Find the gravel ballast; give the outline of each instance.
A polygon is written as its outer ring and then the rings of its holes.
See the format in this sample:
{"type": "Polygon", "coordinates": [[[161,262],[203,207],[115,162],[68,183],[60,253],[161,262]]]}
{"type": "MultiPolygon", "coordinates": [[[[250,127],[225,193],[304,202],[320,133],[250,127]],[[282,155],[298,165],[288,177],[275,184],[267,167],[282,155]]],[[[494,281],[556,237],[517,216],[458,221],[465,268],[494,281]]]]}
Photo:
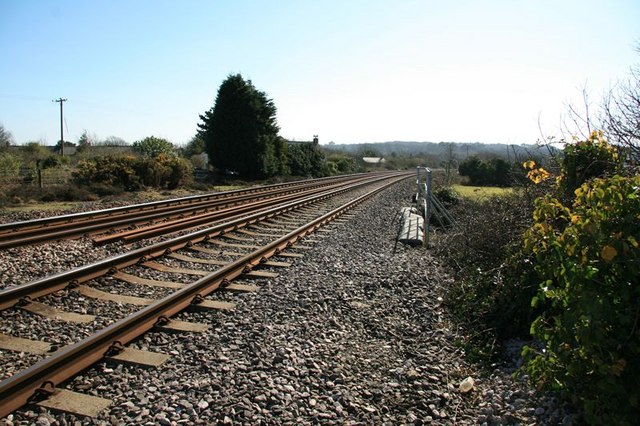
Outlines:
{"type": "Polygon", "coordinates": [[[9,424],[205,424],[509,424],[570,424],[576,420],[552,398],[536,396],[530,388],[512,378],[513,364],[502,365],[489,372],[466,362],[454,327],[449,322],[441,299],[451,279],[426,249],[394,246],[398,223],[393,221],[400,208],[407,205],[414,188],[410,179],[385,191],[359,208],[354,216],[344,223],[328,225],[331,232],[319,232],[312,237],[314,250],[304,251],[304,259],[286,259],[293,267],[271,270],[280,274],[277,278],[245,281],[262,287],[257,293],[214,293],[210,298],[235,302],[234,311],[189,310],[177,315],[177,319],[209,324],[209,330],[200,334],[153,332],[132,343],[133,347],[169,354],[172,358],[160,369],[104,362],[69,381],[64,388],[113,400],[112,406],[94,419],[79,418],[28,405],[3,421],[9,424]],[[470,376],[474,383],[470,392],[462,393],[458,385],[470,376]]]}

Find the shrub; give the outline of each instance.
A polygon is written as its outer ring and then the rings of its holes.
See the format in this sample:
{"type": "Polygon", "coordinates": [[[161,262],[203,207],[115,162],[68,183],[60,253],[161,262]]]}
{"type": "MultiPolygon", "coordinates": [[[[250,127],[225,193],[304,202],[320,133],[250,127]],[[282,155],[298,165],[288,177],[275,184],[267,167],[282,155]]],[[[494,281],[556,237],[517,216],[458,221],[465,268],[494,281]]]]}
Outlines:
{"type": "Polygon", "coordinates": [[[447,208],[451,206],[457,205],[461,200],[459,194],[450,186],[442,186],[435,189],[433,193],[442,204],[447,208]]]}
{"type": "Polygon", "coordinates": [[[136,167],[137,172],[144,185],[158,188],[175,189],[179,187],[188,185],[193,182],[193,167],[188,160],[175,156],[161,154],[154,159],[148,158],[140,159],[136,167]]]}
{"type": "Polygon", "coordinates": [[[39,161],[38,164],[40,169],[47,169],[60,167],[64,165],[68,165],[70,161],[68,156],[63,157],[58,155],[51,155],[39,161]]]}
{"type": "Polygon", "coordinates": [[[521,273],[529,267],[530,259],[522,254],[520,249],[522,235],[531,223],[532,199],[534,195],[526,190],[509,195],[493,197],[480,201],[461,199],[458,205],[451,208],[458,225],[449,233],[438,236],[436,251],[454,270],[456,278],[446,297],[446,302],[455,316],[469,330],[483,330],[470,341],[472,352],[485,356],[495,356],[487,346],[493,346],[496,338],[522,337],[528,334],[533,312],[530,302],[536,291],[537,285],[521,273]]]}
{"type": "Polygon", "coordinates": [[[326,164],[324,153],[315,145],[305,143],[288,145],[287,152],[287,164],[291,175],[296,176],[322,177],[328,174],[329,170],[326,164]]]}
{"type": "Polygon", "coordinates": [[[505,161],[499,158],[495,158],[488,161],[480,160],[477,156],[473,156],[460,163],[458,168],[459,174],[468,177],[471,184],[476,185],[487,185],[510,186],[512,182],[511,179],[511,165],[505,161]]]}
{"type": "Polygon", "coordinates": [[[167,181],[172,169],[161,161],[157,161],[153,158],[146,157],[137,160],[133,165],[136,174],[143,186],[159,188],[164,187],[163,183],[167,181]]]}
{"type": "Polygon", "coordinates": [[[167,189],[174,189],[180,187],[188,186],[193,184],[193,166],[189,161],[183,158],[173,157],[174,158],[169,157],[167,163],[171,170],[168,181],[166,185],[167,189]]]}
{"type": "Polygon", "coordinates": [[[609,144],[604,138],[602,132],[598,131],[593,131],[587,139],[583,141],[578,141],[573,144],[568,144],[565,148],[561,174],[558,180],[561,190],[572,197],[573,191],[591,178],[609,176],[614,174],[620,170],[621,161],[616,148],[609,144]]]}
{"type": "Polygon", "coordinates": [[[98,199],[96,195],[85,189],[74,186],[65,185],[63,186],[51,186],[43,188],[40,190],[37,198],[42,201],[46,202],[59,201],[94,201],[98,199]]]}
{"type": "Polygon", "coordinates": [[[133,143],[132,150],[142,156],[154,158],[160,155],[172,156],[175,155],[174,151],[174,147],[172,143],[165,139],[151,136],[139,141],[133,143]]]}
{"type": "MultiPolygon", "coordinates": [[[[470,330],[491,331],[479,339],[483,344],[495,336],[503,338],[525,333],[528,324],[540,351],[526,347],[523,352],[526,362],[524,369],[539,387],[561,391],[583,409],[586,421],[593,424],[635,424],[640,414],[640,391],[636,385],[640,376],[640,286],[637,278],[640,273],[640,176],[621,177],[615,174],[621,167],[617,151],[604,140],[601,133],[593,132],[589,138],[566,147],[559,177],[553,180],[551,173],[528,160],[524,165],[530,182],[511,198],[491,200],[480,205],[467,202],[460,204],[465,214],[458,217],[459,229],[439,244],[438,249],[457,269],[460,279],[452,287],[447,297],[453,311],[470,330]]],[[[476,354],[487,347],[474,343],[476,354]]]]}
{"type": "Polygon", "coordinates": [[[145,186],[172,189],[191,184],[193,179],[193,169],[188,160],[172,155],[159,154],[156,158],[146,157],[139,158],[128,156],[115,157],[111,156],[95,157],[91,159],[81,161],[73,175],[75,183],[82,186],[101,185],[114,186],[129,191],[138,190],[145,186]]]}
{"type": "Polygon", "coordinates": [[[556,198],[549,196],[537,200],[533,226],[525,234],[525,251],[536,258],[535,270],[541,284],[531,304],[543,310],[531,327],[532,333],[545,344],[545,349],[542,353],[526,347],[524,353],[528,361],[526,369],[540,387],[567,391],[584,409],[587,421],[596,424],[633,424],[640,414],[640,390],[637,385],[640,374],[640,290],[638,279],[640,272],[640,176],[626,177],[616,176],[585,183],[575,191],[575,200],[569,208],[556,198]]]}
{"type": "Polygon", "coordinates": [[[124,192],[123,188],[110,185],[102,183],[93,183],[83,187],[88,191],[95,194],[100,197],[112,196],[115,195],[120,195],[124,192]]]}
{"type": "Polygon", "coordinates": [[[23,163],[20,157],[9,153],[4,152],[0,152],[0,177],[6,176],[11,177],[18,175],[20,168],[23,163]]]}
{"type": "Polygon", "coordinates": [[[32,185],[17,185],[6,189],[6,197],[0,195],[0,204],[5,205],[12,205],[19,204],[31,201],[42,201],[46,202],[57,201],[93,201],[97,199],[97,196],[88,190],[71,185],[53,185],[42,188],[32,185]]]}
{"type": "Polygon", "coordinates": [[[341,153],[327,153],[327,164],[331,175],[342,174],[346,174],[359,172],[363,170],[354,157],[349,156],[341,153]]]}
{"type": "Polygon", "coordinates": [[[102,157],[97,157],[79,162],[76,170],[73,174],[73,178],[76,183],[80,185],[90,185],[96,183],[113,186],[117,186],[129,191],[140,189],[142,186],[140,179],[136,173],[135,167],[137,158],[129,156],[104,156],[102,157]]]}

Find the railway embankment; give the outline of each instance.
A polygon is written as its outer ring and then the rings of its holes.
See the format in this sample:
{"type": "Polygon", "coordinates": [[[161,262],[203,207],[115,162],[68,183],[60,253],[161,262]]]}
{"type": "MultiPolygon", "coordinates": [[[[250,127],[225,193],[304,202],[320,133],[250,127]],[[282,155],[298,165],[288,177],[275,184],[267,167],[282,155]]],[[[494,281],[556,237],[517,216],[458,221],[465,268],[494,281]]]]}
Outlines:
{"type": "MultiPolygon", "coordinates": [[[[312,235],[304,244],[312,246],[302,257],[293,259],[290,268],[278,269],[276,278],[260,278],[249,282],[261,287],[258,292],[224,293],[224,299],[235,304],[235,310],[210,311],[190,309],[178,315],[177,319],[210,325],[207,330],[197,335],[160,331],[148,333],[131,345],[136,348],[172,355],[160,369],[103,361],[70,380],[66,388],[112,400],[112,405],[93,419],[81,418],[28,405],[3,420],[14,424],[181,424],[568,424],[574,420],[552,397],[536,396],[532,388],[511,378],[516,361],[485,368],[467,362],[458,329],[450,321],[441,300],[452,279],[425,248],[394,247],[397,229],[393,219],[400,207],[407,204],[414,186],[410,180],[386,190],[360,206],[352,216],[312,235]],[[459,384],[471,376],[474,383],[470,391],[462,392],[459,384]]],[[[38,266],[29,264],[29,250],[43,250],[42,246],[20,248],[24,260],[19,267],[21,272],[38,266]]],[[[16,264],[0,253],[0,271],[9,275],[16,264]]],[[[82,242],[67,241],[69,250],[90,251],[82,242]]],[[[68,255],[60,255],[60,262],[67,262],[68,255]]]]}

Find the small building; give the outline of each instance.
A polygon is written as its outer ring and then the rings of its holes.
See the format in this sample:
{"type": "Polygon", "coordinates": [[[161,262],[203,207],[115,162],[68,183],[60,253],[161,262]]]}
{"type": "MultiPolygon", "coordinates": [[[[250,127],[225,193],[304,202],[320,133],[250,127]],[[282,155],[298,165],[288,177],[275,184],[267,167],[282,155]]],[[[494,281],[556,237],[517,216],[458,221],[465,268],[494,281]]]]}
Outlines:
{"type": "Polygon", "coordinates": [[[362,157],[362,159],[365,163],[375,165],[380,165],[386,162],[387,161],[383,158],[385,157],[362,157]]]}

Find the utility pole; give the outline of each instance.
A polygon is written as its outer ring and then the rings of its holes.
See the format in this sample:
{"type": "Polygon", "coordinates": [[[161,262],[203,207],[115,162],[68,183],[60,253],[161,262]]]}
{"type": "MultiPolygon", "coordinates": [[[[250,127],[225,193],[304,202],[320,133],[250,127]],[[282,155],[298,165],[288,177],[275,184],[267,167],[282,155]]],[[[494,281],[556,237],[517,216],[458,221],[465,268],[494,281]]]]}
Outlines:
{"type": "Polygon", "coordinates": [[[68,100],[65,98],[58,98],[60,99],[52,100],[52,102],[56,102],[60,104],[60,122],[61,142],[61,155],[64,156],[64,143],[63,122],[63,103],[68,100]]]}

